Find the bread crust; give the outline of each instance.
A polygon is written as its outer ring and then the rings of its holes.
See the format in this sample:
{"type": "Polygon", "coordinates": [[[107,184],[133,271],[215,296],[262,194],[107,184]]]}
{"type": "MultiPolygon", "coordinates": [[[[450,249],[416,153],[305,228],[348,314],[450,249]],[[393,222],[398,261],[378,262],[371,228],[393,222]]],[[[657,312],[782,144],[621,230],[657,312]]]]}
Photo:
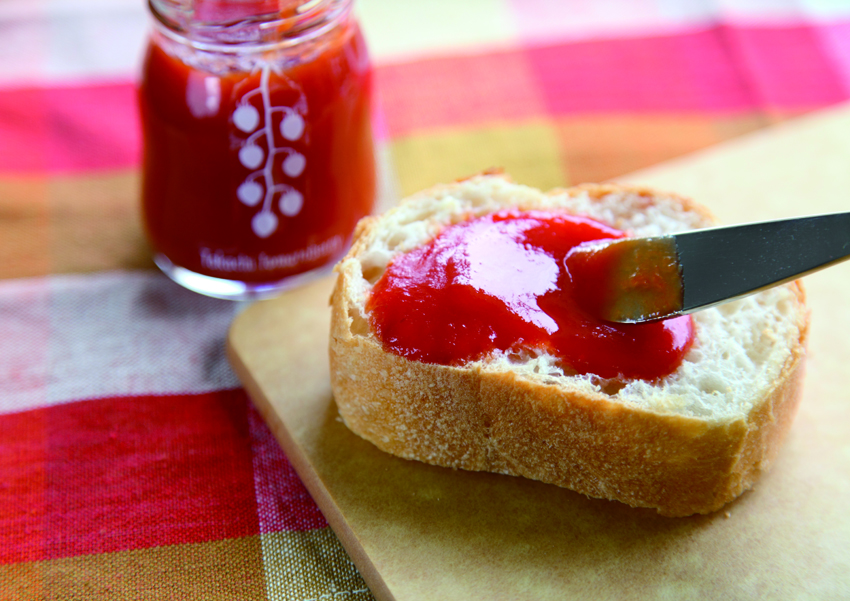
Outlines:
{"type": "MultiPolygon", "coordinates": [[[[801,284],[789,284],[802,309],[796,315],[801,333],[773,386],[758,400],[747,415],[719,421],[648,409],[614,399],[611,395],[537,380],[477,362],[463,368],[416,362],[385,351],[359,315],[350,287],[357,275],[344,260],[338,267],[338,279],[331,299],[332,313],[330,344],[331,381],[339,413],[349,428],[384,451],[406,458],[446,467],[521,476],[565,487],[589,496],[620,501],[632,506],[655,508],[661,515],[678,516],[713,512],[749,489],[774,459],[791,424],[802,389],[808,321],[801,284]]],[[[583,186],[560,193],[603,196],[624,191],[645,196],[650,205],[658,194],[648,189],[613,186],[583,186]]],[[[365,250],[366,236],[381,218],[368,218],[361,223],[349,257],[356,257],[365,250]]],[[[688,200],[674,197],[684,211],[698,213],[708,224],[713,219],[705,209],[688,200]]]]}

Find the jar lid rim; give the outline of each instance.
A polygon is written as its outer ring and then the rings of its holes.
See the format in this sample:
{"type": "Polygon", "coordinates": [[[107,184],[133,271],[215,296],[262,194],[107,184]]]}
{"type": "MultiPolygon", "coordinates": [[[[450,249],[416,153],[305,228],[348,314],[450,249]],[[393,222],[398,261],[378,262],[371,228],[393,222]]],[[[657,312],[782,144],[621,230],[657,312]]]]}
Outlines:
{"type": "Polygon", "coordinates": [[[213,19],[199,19],[192,8],[187,8],[187,2],[179,0],[147,0],[156,28],[166,36],[179,42],[189,44],[199,49],[223,52],[238,52],[243,50],[253,52],[283,47],[299,43],[321,36],[345,20],[351,11],[353,0],[309,0],[293,6],[291,13],[270,12],[233,18],[213,19]]]}

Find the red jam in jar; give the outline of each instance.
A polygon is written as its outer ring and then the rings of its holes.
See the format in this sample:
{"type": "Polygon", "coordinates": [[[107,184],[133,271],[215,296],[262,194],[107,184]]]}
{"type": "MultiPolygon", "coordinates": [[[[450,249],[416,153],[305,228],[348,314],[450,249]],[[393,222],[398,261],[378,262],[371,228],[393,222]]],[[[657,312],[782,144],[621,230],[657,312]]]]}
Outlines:
{"type": "Polygon", "coordinates": [[[345,252],[357,221],[372,210],[375,194],[375,170],[370,113],[371,69],[363,38],[351,14],[350,0],[288,1],[246,0],[242,2],[151,0],[155,23],[144,63],[140,99],[144,143],[142,189],[142,212],[146,231],[160,269],[184,286],[212,296],[235,299],[268,296],[330,267],[345,252]]]}
{"type": "Polygon", "coordinates": [[[525,349],[542,349],[560,358],[566,373],[594,374],[602,378],[656,379],[674,372],[693,343],[694,329],[690,315],[642,324],[617,324],[597,319],[578,305],[564,259],[572,248],[584,242],[625,237],[623,233],[590,219],[560,213],[537,211],[526,212],[506,211],[449,226],[429,243],[396,257],[374,287],[367,303],[372,328],[387,350],[413,360],[446,365],[461,365],[497,351],[511,352],[525,349]]]}

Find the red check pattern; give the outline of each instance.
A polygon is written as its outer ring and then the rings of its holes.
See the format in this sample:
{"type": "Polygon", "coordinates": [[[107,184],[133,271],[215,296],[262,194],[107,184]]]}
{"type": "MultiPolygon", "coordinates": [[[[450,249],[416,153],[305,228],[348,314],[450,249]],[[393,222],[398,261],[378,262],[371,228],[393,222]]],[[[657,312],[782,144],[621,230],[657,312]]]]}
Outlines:
{"type": "MultiPolygon", "coordinates": [[[[222,343],[237,306],[184,292],[152,269],[136,211],[140,144],[133,70],[54,78],[40,53],[33,64],[0,68],[0,599],[368,599],[372,597],[226,362],[222,343]]],[[[645,14],[638,30],[560,31],[572,9],[582,19],[583,3],[537,1],[525,4],[498,3],[509,14],[516,29],[505,44],[377,61],[378,127],[390,157],[384,167],[388,190],[404,192],[499,164],[519,181],[543,187],[606,179],[752,131],[782,118],[850,100],[850,14],[791,18],[778,7],[782,19],[692,18],[650,28],[645,14]]],[[[17,12],[0,12],[1,23],[15,25],[17,12]]],[[[54,23],[47,4],[44,15],[26,18],[54,23]]]]}
{"type": "Polygon", "coordinates": [[[13,89],[0,94],[0,112],[4,117],[0,130],[4,144],[0,151],[0,164],[5,172],[34,174],[117,168],[136,166],[140,158],[140,134],[137,115],[135,86],[132,81],[119,83],[81,86],[60,86],[49,88],[33,88],[13,89]]]}

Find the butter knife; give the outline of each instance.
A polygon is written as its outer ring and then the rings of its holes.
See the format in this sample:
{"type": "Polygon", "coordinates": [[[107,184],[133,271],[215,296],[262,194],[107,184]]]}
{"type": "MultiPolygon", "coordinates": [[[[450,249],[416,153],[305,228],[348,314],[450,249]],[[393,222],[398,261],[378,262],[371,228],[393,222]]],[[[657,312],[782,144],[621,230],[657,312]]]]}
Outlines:
{"type": "Polygon", "coordinates": [[[599,241],[582,244],[572,250],[565,260],[577,300],[583,308],[602,320],[625,323],[638,323],[687,314],[761,291],[801,277],[850,258],[850,212],[829,214],[695,230],[665,236],[599,241]]]}

